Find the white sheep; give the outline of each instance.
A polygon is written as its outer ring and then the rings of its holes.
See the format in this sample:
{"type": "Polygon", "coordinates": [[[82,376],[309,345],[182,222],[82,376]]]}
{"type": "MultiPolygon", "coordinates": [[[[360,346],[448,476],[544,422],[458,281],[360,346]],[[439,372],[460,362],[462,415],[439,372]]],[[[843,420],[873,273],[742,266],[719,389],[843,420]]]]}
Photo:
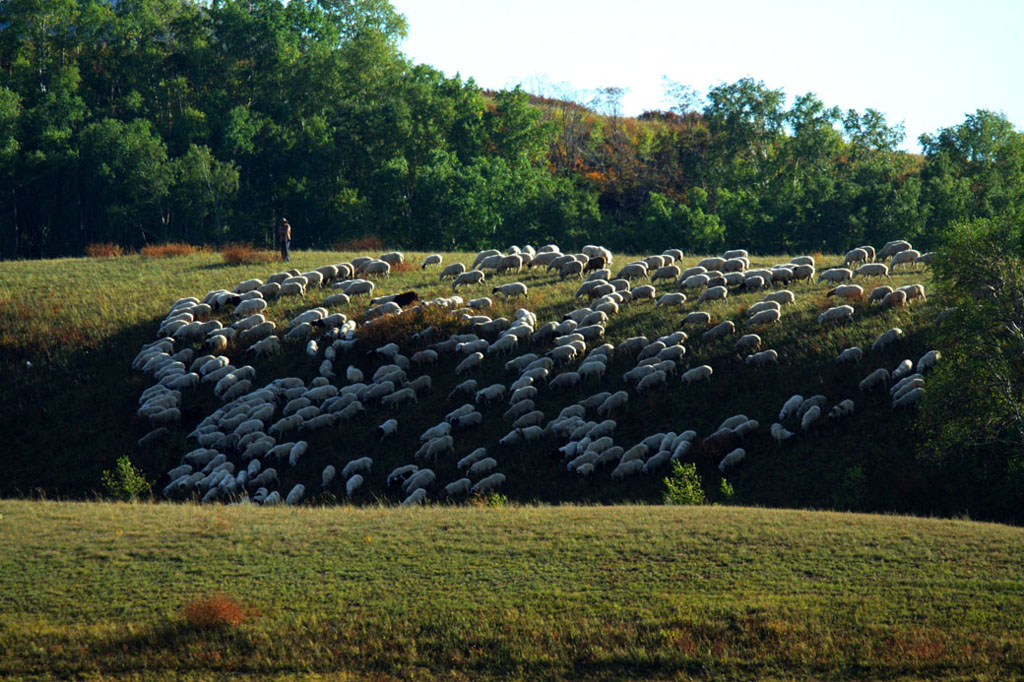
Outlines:
{"type": "Polygon", "coordinates": [[[492,293],[493,294],[501,293],[505,298],[520,297],[526,297],[528,294],[528,289],[526,285],[520,282],[511,282],[493,288],[492,293]]]}
{"type": "Polygon", "coordinates": [[[849,399],[845,399],[833,407],[830,411],[828,415],[830,419],[837,420],[853,414],[855,405],[853,400],[849,399]]]}
{"type": "Polygon", "coordinates": [[[773,349],[767,349],[767,350],[749,355],[745,359],[745,363],[757,367],[764,367],[769,365],[778,364],[778,353],[773,349]]]}
{"type": "Polygon", "coordinates": [[[889,345],[890,345],[902,337],[903,333],[901,329],[895,327],[888,330],[879,336],[872,345],[872,351],[883,350],[889,345]]]}
{"type": "Polygon", "coordinates": [[[941,352],[937,350],[931,350],[921,356],[916,366],[916,371],[922,374],[927,370],[934,367],[942,357],[941,352]]]}
{"type": "Polygon", "coordinates": [[[623,461],[612,471],[611,478],[617,480],[643,472],[645,463],[642,459],[632,459],[627,461],[623,461]]]}
{"type": "Polygon", "coordinates": [[[784,421],[789,417],[797,413],[797,412],[804,401],[804,396],[797,394],[789,398],[784,404],[779,414],[780,421],[784,421]]]}
{"type": "Polygon", "coordinates": [[[702,365],[686,371],[682,375],[682,381],[688,385],[698,381],[706,380],[710,383],[713,372],[713,368],[708,365],[702,365]]]}
{"type": "Polygon", "coordinates": [[[884,386],[888,384],[891,375],[889,371],[883,368],[880,368],[875,370],[868,375],[860,382],[859,387],[861,391],[867,391],[872,389],[876,386],[880,385],[884,386]]]}
{"type": "Polygon", "coordinates": [[[779,323],[781,316],[780,310],[768,309],[757,313],[749,318],[748,317],[747,324],[749,326],[758,326],[779,323]]]}
{"type": "Polygon", "coordinates": [[[667,385],[667,372],[660,370],[655,370],[641,378],[637,385],[637,393],[642,394],[667,385]]]}
{"type": "Polygon", "coordinates": [[[698,299],[697,303],[699,304],[709,300],[725,300],[728,296],[728,289],[724,286],[719,285],[717,286],[710,287],[704,291],[698,299]]]}
{"type": "Polygon", "coordinates": [[[732,321],[726,320],[706,331],[702,335],[702,340],[706,342],[712,342],[735,332],[735,325],[732,321]]]}
{"type": "Polygon", "coordinates": [[[464,477],[446,485],[444,488],[445,495],[449,497],[461,496],[465,496],[469,494],[471,489],[472,483],[469,478],[464,477]]]}
{"type": "Polygon", "coordinates": [[[302,484],[296,484],[288,494],[285,500],[285,505],[296,505],[301,501],[305,493],[305,486],[302,484]]]}
{"type": "Polygon", "coordinates": [[[893,408],[904,407],[915,404],[923,398],[925,389],[922,387],[918,386],[903,394],[894,400],[892,404],[893,408]]]}
{"type": "Polygon", "coordinates": [[[469,355],[456,366],[455,372],[457,376],[476,368],[482,364],[484,358],[484,354],[478,351],[469,355]]]}
{"type": "Polygon", "coordinates": [[[472,487],[471,492],[474,494],[481,494],[499,487],[504,484],[506,478],[504,474],[500,473],[494,473],[480,480],[472,487]]]}
{"type": "Polygon", "coordinates": [[[793,432],[789,431],[779,423],[773,423],[770,430],[771,437],[779,444],[795,435],[793,432]]]}
{"type": "Polygon", "coordinates": [[[737,448],[724,456],[720,462],[718,467],[720,472],[724,472],[726,468],[734,466],[744,459],[746,454],[745,450],[742,448],[737,448]]]}
{"type": "Polygon", "coordinates": [[[897,381],[910,374],[914,371],[914,367],[910,359],[905,359],[895,368],[891,371],[891,377],[893,381],[897,381]]]}
{"type": "Polygon", "coordinates": [[[452,283],[452,290],[455,292],[460,285],[464,286],[482,284],[485,280],[485,275],[483,271],[479,270],[468,270],[456,276],[452,283]]]}
{"type": "Polygon", "coordinates": [[[855,310],[852,306],[844,304],[830,308],[821,313],[817,319],[819,324],[823,324],[827,322],[837,322],[846,321],[851,319],[855,310]]]}
{"type": "Polygon", "coordinates": [[[809,430],[812,426],[821,416],[821,407],[817,405],[812,405],[804,414],[801,420],[801,429],[805,431],[809,430]]]}
{"type": "Polygon", "coordinates": [[[852,271],[846,268],[832,268],[819,274],[818,282],[827,281],[839,283],[851,279],[853,274],[852,271]]]}
{"type": "Polygon", "coordinates": [[[848,363],[855,364],[860,362],[863,356],[863,351],[858,347],[854,346],[843,350],[835,359],[836,364],[843,364],[848,363]]]}
{"type": "Polygon", "coordinates": [[[342,470],[342,476],[347,479],[355,474],[360,473],[365,475],[369,475],[372,469],[373,459],[367,456],[349,461],[342,470]]]}

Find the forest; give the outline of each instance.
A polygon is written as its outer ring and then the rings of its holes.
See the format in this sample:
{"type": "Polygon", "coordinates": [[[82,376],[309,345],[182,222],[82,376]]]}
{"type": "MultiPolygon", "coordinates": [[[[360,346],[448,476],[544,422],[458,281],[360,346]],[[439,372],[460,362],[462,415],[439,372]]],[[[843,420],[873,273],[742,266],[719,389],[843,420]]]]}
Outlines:
{"type": "Polygon", "coordinates": [[[407,24],[386,0],[7,0],[0,5],[0,258],[80,255],[90,243],[111,242],[131,248],[170,241],[217,245],[234,242],[270,245],[276,218],[286,215],[295,228],[295,248],[330,248],[371,234],[389,246],[411,249],[468,249],[510,243],[601,244],[636,253],[669,243],[705,253],[736,244],[758,252],[839,252],[856,245],[904,237],[925,250],[938,243],[951,226],[979,218],[1018,217],[1024,202],[1024,136],[1000,113],[982,110],[920,139],[922,154],[903,151],[904,131],[878,111],[840,111],[809,93],[792,98],[750,77],[697,93],[683,83],[665,82],[670,109],[624,118],[617,107],[623,90],[609,86],[585,101],[533,95],[522,89],[486,92],[471,80],[413,63],[400,51],[407,24]]]}

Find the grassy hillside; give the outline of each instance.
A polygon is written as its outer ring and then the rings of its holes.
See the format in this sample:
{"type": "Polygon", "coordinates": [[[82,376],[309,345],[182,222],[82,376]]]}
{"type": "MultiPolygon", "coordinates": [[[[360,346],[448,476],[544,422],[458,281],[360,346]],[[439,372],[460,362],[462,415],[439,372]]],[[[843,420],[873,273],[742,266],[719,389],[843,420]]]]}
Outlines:
{"type": "MultiPolygon", "coordinates": [[[[756,504],[938,513],[977,512],[972,497],[950,482],[934,479],[914,459],[912,413],[892,410],[887,393],[860,394],[857,382],[876,367],[894,368],[904,357],[915,360],[930,347],[929,328],[942,303],[934,300],[887,312],[861,303],[851,324],[822,328],[815,319],[820,311],[839,302],[825,296],[826,284],[796,284],[797,304],[786,307],[781,324],[757,331],[780,355],[779,367],[754,371],[731,348],[737,335],[719,344],[704,344],[692,328],[685,367],[708,363],[716,371],[712,383],[686,388],[676,379],[662,392],[640,397],[632,390],[628,410],[620,416],[615,442],[627,447],[653,432],[695,429],[702,438],[714,431],[723,419],[741,412],[761,422],[761,431],[744,442],[748,458],[728,475],[740,501],[756,504]],[[784,399],[795,393],[827,395],[830,405],[850,397],[858,403],[855,415],[837,424],[823,422],[780,448],[767,435],[784,399]],[[847,345],[869,346],[879,333],[895,325],[903,329],[907,337],[888,351],[868,354],[858,367],[837,367],[832,359],[847,345]]],[[[126,452],[159,487],[167,481],[163,473],[195,446],[183,436],[218,404],[208,387],[185,397],[184,423],[169,441],[141,451],[134,443],[150,427],[135,415],[138,395],[152,381],[129,368],[140,345],[154,338],[158,323],[174,300],[271,274],[279,265],[225,266],[215,253],[165,259],[134,256],[104,260],[79,259],[4,263],[0,269],[0,324],[4,375],[0,429],[7,436],[6,471],[0,494],[27,494],[38,489],[49,495],[86,496],[98,489],[101,471],[126,452]]],[[[604,470],[585,480],[566,471],[555,450],[562,442],[549,439],[531,447],[502,450],[496,441],[510,429],[501,405],[487,409],[483,427],[456,435],[456,455],[435,466],[441,485],[460,476],[454,462],[478,445],[488,446],[508,478],[503,492],[517,500],[610,502],[660,499],[664,472],[614,483],[604,470]]],[[[373,428],[392,414],[378,406],[343,430],[311,434],[309,453],[294,470],[282,466],[282,493],[299,481],[318,491],[321,468],[367,454],[375,457],[374,473],[357,502],[401,498],[383,486],[388,470],[411,461],[421,432],[463,402],[444,399],[455,383],[455,358],[445,358],[433,373],[433,391],[399,415],[401,434],[381,448],[373,437],[373,428]]],[[[487,279],[487,286],[465,292],[466,298],[489,294],[491,285],[520,279],[531,287],[527,302],[498,303],[488,314],[509,316],[522,304],[537,314],[540,323],[558,318],[582,303],[571,298],[578,284],[537,270],[487,279]]],[[[641,333],[653,339],[676,329],[683,313],[698,309],[695,296],[679,310],[646,303],[627,306],[607,324],[607,339],[613,343],[641,333]]],[[[537,404],[550,418],[566,405],[598,391],[624,388],[622,374],[635,364],[632,358],[615,357],[603,381],[564,394],[542,391],[537,404]]],[[[315,377],[318,364],[295,346],[269,362],[257,363],[257,386],[279,376],[315,377]]],[[[451,294],[450,285],[438,282],[436,271],[409,270],[378,284],[377,295],[415,288],[423,298],[451,294]]],[[[698,307],[719,319],[733,319],[745,333],[744,311],[764,294],[748,293],[698,307]]],[[[698,446],[692,452],[710,496],[717,496],[722,448],[698,446]]],[[[267,315],[281,324],[331,294],[326,290],[272,304],[267,315]]],[[[415,320],[373,334],[377,340],[397,340],[409,356],[417,349],[407,336],[429,320],[415,320]]],[[[352,253],[298,252],[292,262],[300,271],[349,259],[352,253]]],[[[506,358],[488,358],[477,376],[482,386],[515,378],[502,368],[506,358]]],[[[927,271],[894,276],[892,285],[921,281],[931,287],[927,271]]],[[[377,365],[359,351],[336,364],[353,363],[370,372],[377,365]]],[[[363,296],[340,310],[359,317],[367,304],[363,296]]],[[[754,257],[754,268],[788,260],[788,256],[754,257]]],[[[473,260],[470,254],[445,254],[445,263],[473,260]]],[[[242,347],[228,352],[238,365],[247,363],[242,347]]],[[[819,271],[839,259],[819,256],[819,271]]],[[[335,489],[322,498],[331,502],[339,493],[335,489]]],[[[416,264],[423,254],[406,254],[416,264]]]]}
{"type": "Polygon", "coordinates": [[[628,678],[787,679],[1009,679],[1024,676],[1024,568],[1024,532],[1017,528],[968,522],[720,507],[567,507],[383,509],[265,508],[4,501],[0,510],[0,676],[194,678],[335,674],[363,679],[624,679],[628,678]],[[246,622],[207,630],[189,626],[185,607],[214,593],[237,601],[246,622]]]}

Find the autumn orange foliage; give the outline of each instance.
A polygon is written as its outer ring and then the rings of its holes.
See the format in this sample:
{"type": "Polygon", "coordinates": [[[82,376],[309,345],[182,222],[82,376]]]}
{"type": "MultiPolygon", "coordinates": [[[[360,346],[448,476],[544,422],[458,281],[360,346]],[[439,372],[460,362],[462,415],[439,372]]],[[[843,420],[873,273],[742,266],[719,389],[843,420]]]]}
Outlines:
{"type": "Polygon", "coordinates": [[[217,594],[197,599],[186,605],[184,612],[186,621],[195,628],[206,629],[238,626],[245,622],[246,618],[245,612],[235,599],[227,595],[217,594]]]}
{"type": "Polygon", "coordinates": [[[141,255],[152,258],[166,258],[191,255],[196,252],[203,250],[203,247],[199,247],[183,242],[170,242],[170,243],[146,245],[140,251],[141,255]]]}
{"type": "Polygon", "coordinates": [[[227,244],[219,250],[225,262],[236,265],[241,264],[253,264],[273,262],[279,258],[279,254],[274,251],[263,249],[258,249],[251,244],[241,243],[227,244]]]}
{"type": "Polygon", "coordinates": [[[119,257],[125,254],[124,250],[120,245],[108,242],[106,243],[97,243],[89,244],[85,250],[87,256],[91,258],[110,258],[119,257]]]}

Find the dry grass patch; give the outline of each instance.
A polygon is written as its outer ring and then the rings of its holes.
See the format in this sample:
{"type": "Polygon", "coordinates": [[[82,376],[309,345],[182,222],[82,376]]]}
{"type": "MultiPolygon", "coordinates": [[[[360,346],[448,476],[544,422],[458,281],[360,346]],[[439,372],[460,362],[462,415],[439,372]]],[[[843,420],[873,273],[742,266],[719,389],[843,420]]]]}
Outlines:
{"type": "Polygon", "coordinates": [[[239,603],[231,596],[223,594],[214,594],[194,600],[185,606],[184,613],[186,621],[192,626],[199,629],[207,629],[239,626],[246,621],[246,613],[239,603]]]}
{"type": "Polygon", "coordinates": [[[140,252],[142,256],[152,258],[167,258],[183,256],[188,256],[198,252],[208,250],[207,247],[196,246],[182,242],[173,242],[161,244],[153,244],[143,247],[140,252]]]}
{"type": "Polygon", "coordinates": [[[125,249],[117,244],[108,242],[98,243],[89,244],[85,250],[87,256],[91,258],[115,258],[125,255],[125,249]]]}
{"type": "Polygon", "coordinates": [[[237,243],[227,245],[221,248],[220,252],[223,259],[227,263],[235,265],[266,263],[274,262],[280,258],[277,252],[264,249],[259,249],[250,244],[237,243]]]}

